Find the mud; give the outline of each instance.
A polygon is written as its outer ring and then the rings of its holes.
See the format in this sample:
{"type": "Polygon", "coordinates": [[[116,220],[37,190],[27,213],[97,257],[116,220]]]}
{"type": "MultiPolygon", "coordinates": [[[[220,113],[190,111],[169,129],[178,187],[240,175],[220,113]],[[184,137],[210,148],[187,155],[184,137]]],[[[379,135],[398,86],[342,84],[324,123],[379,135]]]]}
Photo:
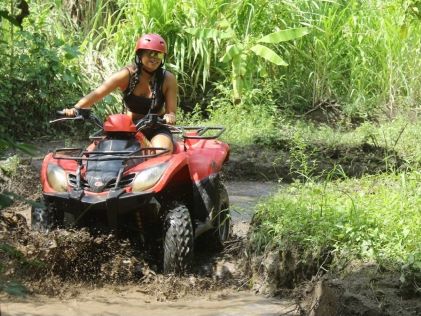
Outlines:
{"type": "Polygon", "coordinates": [[[322,316],[351,316],[355,315],[392,316],[398,315],[405,316],[421,315],[421,293],[418,286],[420,280],[412,279],[403,283],[400,273],[386,270],[373,263],[351,262],[343,269],[339,271],[329,266],[329,261],[327,257],[319,261],[318,258],[303,258],[292,251],[286,253],[275,250],[271,250],[260,256],[251,256],[250,265],[246,268],[250,269],[250,273],[254,291],[265,295],[295,298],[296,302],[301,315],[322,316]]]}
{"type": "MultiPolygon", "coordinates": [[[[156,273],[156,266],[149,267],[143,257],[142,253],[136,251],[128,240],[121,240],[112,235],[92,234],[85,230],[70,230],[59,229],[47,233],[34,231],[29,228],[30,206],[19,203],[3,211],[0,215],[0,239],[3,245],[9,245],[0,252],[2,266],[6,283],[10,280],[22,282],[27,293],[37,293],[58,296],[62,295],[76,284],[83,284],[87,286],[101,286],[107,284],[142,284],[148,287],[155,286],[161,290],[163,299],[175,299],[182,297],[184,293],[196,294],[204,289],[213,289],[224,282],[215,282],[211,276],[218,275],[214,269],[220,268],[216,262],[219,258],[204,258],[205,253],[198,252],[195,272],[204,277],[199,279],[168,278],[156,273]]],[[[227,261],[230,256],[228,252],[242,242],[234,238],[228,246],[226,254],[221,254],[227,261]]],[[[29,167],[20,167],[21,174],[30,172],[29,167]]],[[[30,193],[29,196],[36,196],[36,193],[30,193]]],[[[235,275],[235,270],[229,276],[235,275]]]]}
{"type": "Polygon", "coordinates": [[[409,168],[405,161],[396,151],[386,148],[365,143],[353,147],[340,145],[332,147],[322,142],[306,144],[305,148],[299,149],[298,156],[294,156],[293,149],[294,145],[291,140],[283,139],[275,139],[267,141],[271,145],[255,145],[235,149],[235,154],[231,155],[230,160],[227,164],[225,170],[226,179],[234,180],[273,181],[287,183],[303,178],[302,171],[305,165],[307,172],[306,176],[334,179],[340,177],[361,177],[362,175],[382,173],[392,169],[397,170],[409,168]],[[330,172],[335,169],[338,172],[330,172]]]}
{"type": "Polygon", "coordinates": [[[153,295],[144,294],[143,289],[130,287],[128,288],[120,288],[117,292],[116,288],[103,288],[90,291],[84,291],[84,296],[60,300],[54,298],[36,297],[29,302],[24,299],[11,303],[3,305],[2,315],[75,315],[133,315],[168,316],[183,316],[187,314],[198,316],[227,315],[261,316],[300,315],[295,304],[285,300],[257,296],[249,292],[237,292],[224,290],[195,297],[191,296],[175,301],[158,302],[153,295]]]}
{"type": "Polygon", "coordinates": [[[377,316],[392,315],[413,316],[421,314],[421,304],[420,295],[407,295],[406,291],[399,282],[399,274],[385,271],[379,271],[378,266],[362,263],[341,277],[331,275],[327,275],[317,280],[307,283],[301,290],[298,296],[301,300],[300,309],[306,311],[307,314],[312,316],[333,315],[370,315],[377,316]]]}
{"type": "Polygon", "coordinates": [[[272,183],[264,184],[247,197],[247,189],[250,183],[228,185],[234,209],[235,234],[221,254],[198,250],[191,273],[185,276],[163,275],[158,273],[156,267],[148,265],[140,253],[136,252],[127,241],[118,239],[111,235],[92,235],[86,230],[57,230],[47,233],[35,232],[29,229],[30,219],[30,206],[24,200],[34,200],[40,196],[37,166],[32,163],[21,164],[11,178],[3,181],[2,189],[16,190],[22,198],[0,213],[0,260],[2,267],[0,278],[2,289],[0,293],[1,311],[7,315],[109,314],[138,314],[139,309],[148,311],[148,315],[183,315],[186,310],[193,311],[195,315],[211,315],[222,309],[226,314],[263,315],[278,315],[282,312],[288,315],[297,315],[296,304],[289,300],[281,301],[257,296],[250,291],[247,277],[242,271],[241,262],[248,225],[254,205],[260,196],[267,195],[275,189],[272,183]]]}

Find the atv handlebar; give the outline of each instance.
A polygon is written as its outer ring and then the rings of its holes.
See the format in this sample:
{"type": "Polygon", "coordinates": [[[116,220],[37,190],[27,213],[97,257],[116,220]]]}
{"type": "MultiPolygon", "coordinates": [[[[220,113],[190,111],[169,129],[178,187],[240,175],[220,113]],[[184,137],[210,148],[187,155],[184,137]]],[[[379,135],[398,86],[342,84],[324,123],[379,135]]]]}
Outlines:
{"type": "MultiPolygon", "coordinates": [[[[76,120],[87,120],[92,121],[99,127],[103,130],[103,123],[96,115],[92,113],[90,109],[76,109],[75,107],[76,112],[75,116],[71,117],[66,116],[66,111],[62,110],[56,112],[60,117],[54,120],[49,121],[49,123],[54,123],[63,121],[76,120]]],[[[159,117],[158,114],[147,114],[136,122],[136,129],[139,131],[154,125],[166,125],[165,119],[159,117]]],[[[98,134],[102,131],[99,131],[94,134],[98,134]]]]}
{"type": "MultiPolygon", "coordinates": [[[[224,127],[201,126],[197,127],[185,126],[179,126],[167,125],[165,119],[161,118],[158,114],[148,114],[135,122],[136,130],[141,132],[144,129],[158,125],[167,126],[174,134],[181,134],[181,137],[185,139],[216,139],[225,131],[224,127]],[[217,132],[213,135],[209,135],[209,131],[217,132]],[[194,131],[197,133],[187,133],[190,131],[194,131]]],[[[72,117],[65,116],[66,114],[64,110],[56,111],[60,118],[50,121],[50,123],[73,120],[85,120],[92,121],[101,130],[99,130],[89,137],[92,138],[98,138],[103,131],[103,122],[89,109],[76,109],[76,115],[72,117]]]]}
{"type": "Polygon", "coordinates": [[[54,120],[49,121],[50,124],[53,123],[64,121],[73,120],[89,120],[95,123],[95,125],[96,125],[102,129],[102,122],[97,116],[92,113],[90,109],[79,109],[75,108],[76,112],[76,114],[74,117],[70,117],[66,116],[66,114],[64,110],[57,111],[56,114],[62,117],[59,118],[54,120]]]}

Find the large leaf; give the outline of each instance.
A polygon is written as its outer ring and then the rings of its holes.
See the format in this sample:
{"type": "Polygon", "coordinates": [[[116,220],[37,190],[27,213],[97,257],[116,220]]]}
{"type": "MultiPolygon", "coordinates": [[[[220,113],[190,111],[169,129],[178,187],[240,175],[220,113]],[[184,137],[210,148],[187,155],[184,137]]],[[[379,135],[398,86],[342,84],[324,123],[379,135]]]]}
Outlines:
{"type": "Polygon", "coordinates": [[[223,62],[228,62],[234,59],[235,57],[240,55],[242,50],[242,46],[241,48],[240,46],[235,44],[236,45],[231,45],[227,46],[226,51],[226,53],[221,57],[220,61],[223,62]]]}
{"type": "Polygon", "coordinates": [[[215,29],[209,28],[189,28],[185,29],[185,31],[190,34],[195,36],[196,37],[207,39],[223,39],[230,38],[233,36],[230,32],[226,32],[215,29]]]}
{"type": "Polygon", "coordinates": [[[252,47],[251,46],[251,50],[257,55],[277,65],[282,66],[287,66],[288,64],[277,54],[274,51],[267,47],[259,44],[256,45],[252,47]]]}
{"type": "Polygon", "coordinates": [[[311,31],[306,27],[302,27],[300,28],[296,28],[278,31],[267,35],[259,39],[257,42],[264,43],[277,43],[281,42],[288,41],[302,37],[308,34],[311,31]]]}

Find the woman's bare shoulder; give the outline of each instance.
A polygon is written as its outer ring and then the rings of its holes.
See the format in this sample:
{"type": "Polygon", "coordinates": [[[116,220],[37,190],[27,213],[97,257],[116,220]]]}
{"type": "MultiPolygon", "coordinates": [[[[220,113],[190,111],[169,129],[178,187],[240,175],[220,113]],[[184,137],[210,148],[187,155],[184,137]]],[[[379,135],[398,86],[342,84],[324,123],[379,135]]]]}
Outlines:
{"type": "Polygon", "coordinates": [[[164,83],[165,82],[173,83],[177,81],[176,78],[176,76],[174,74],[167,70],[165,70],[164,77],[165,75],[164,79],[164,83]]]}
{"type": "Polygon", "coordinates": [[[128,71],[130,75],[134,74],[136,71],[136,65],[134,64],[129,64],[131,65],[127,65],[120,70],[120,71],[124,71],[126,72],[128,71]]]}
{"type": "Polygon", "coordinates": [[[115,80],[117,80],[119,88],[123,91],[126,89],[129,83],[129,80],[132,75],[136,72],[136,68],[132,65],[129,65],[122,68],[118,71],[115,74],[115,80]]]}

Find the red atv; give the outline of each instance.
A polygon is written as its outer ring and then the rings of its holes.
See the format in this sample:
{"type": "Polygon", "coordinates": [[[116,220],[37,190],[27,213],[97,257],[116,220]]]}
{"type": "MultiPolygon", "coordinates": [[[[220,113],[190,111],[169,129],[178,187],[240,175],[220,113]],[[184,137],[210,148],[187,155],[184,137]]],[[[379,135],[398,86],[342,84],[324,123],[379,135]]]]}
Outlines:
{"type": "Polygon", "coordinates": [[[102,129],[90,136],[91,143],[86,149],[78,148],[64,148],[56,149],[45,157],[41,169],[41,180],[43,192],[43,207],[33,207],[31,213],[33,229],[45,231],[61,227],[86,227],[101,231],[112,231],[119,236],[139,241],[136,245],[159,249],[160,256],[164,273],[175,272],[183,272],[188,266],[192,258],[195,239],[205,233],[210,236],[213,245],[219,247],[229,238],[231,226],[228,195],[220,176],[222,165],[229,159],[229,147],[226,143],[216,140],[225,130],[221,127],[173,127],[172,134],[178,134],[178,141],[174,141],[174,151],[170,154],[162,148],[145,147],[141,145],[142,130],[164,123],[157,115],[149,114],[135,124],[128,115],[122,114],[109,115],[104,124],[88,110],[80,110],[75,118],[61,118],[51,122],[67,120],[80,120],[91,121],[102,129]]]}

